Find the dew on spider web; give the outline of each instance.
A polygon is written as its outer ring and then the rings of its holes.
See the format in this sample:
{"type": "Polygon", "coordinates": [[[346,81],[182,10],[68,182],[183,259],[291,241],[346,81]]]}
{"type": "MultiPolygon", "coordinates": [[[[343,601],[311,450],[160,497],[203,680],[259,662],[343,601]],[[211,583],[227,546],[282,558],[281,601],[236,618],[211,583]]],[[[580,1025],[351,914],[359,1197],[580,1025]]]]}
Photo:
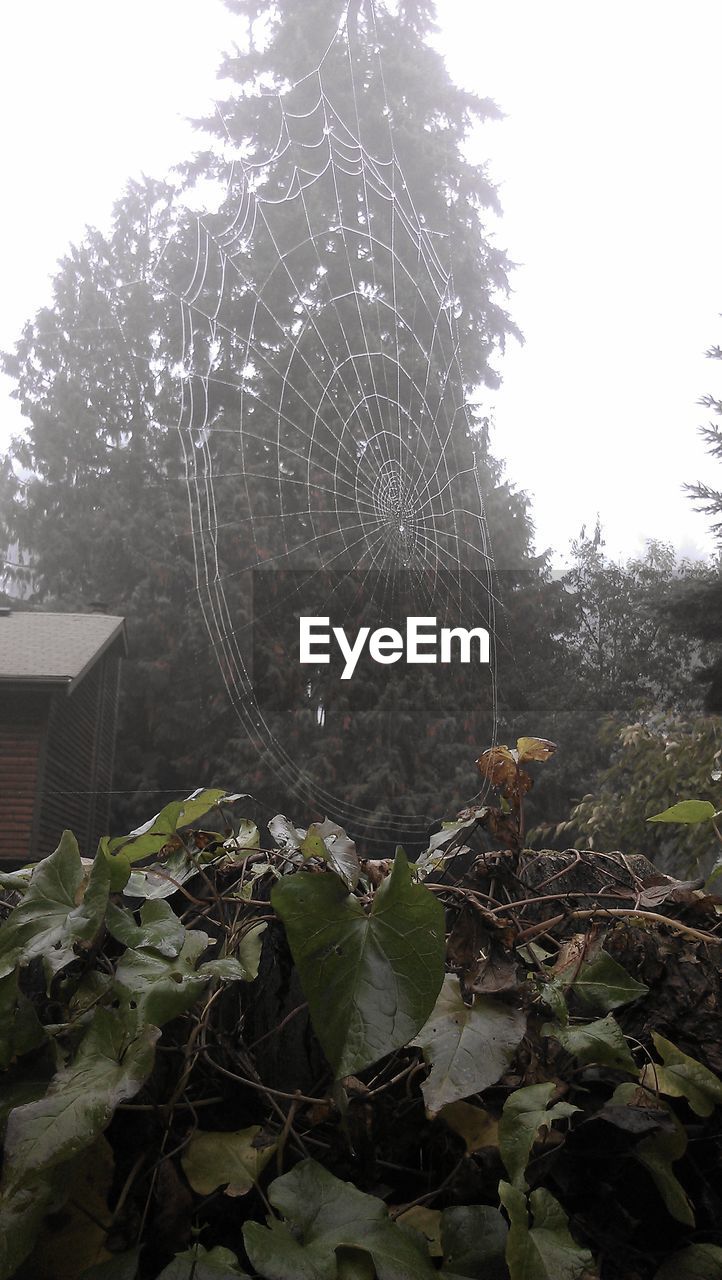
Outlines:
{"type": "MultiPolygon", "coordinates": [[[[446,254],[446,235],[429,230],[408,190],[396,151],[391,112],[385,98],[368,105],[343,23],[316,69],[281,95],[266,94],[276,144],[255,160],[233,146],[226,200],[219,213],[193,217],[193,251],[183,280],[159,268],[153,282],[177,298],[180,348],[174,366],[181,388],[178,430],[184,461],[199,605],[230,698],[247,732],[286,787],[355,825],[373,826],[373,812],[329,791],[321,769],[310,771],[306,751],[292,746],[260,696],[252,656],[259,637],[272,638],[272,624],[258,613],[257,600],[271,598],[291,620],[308,611],[332,615],[362,604],[362,616],[402,611],[435,616],[442,625],[470,625],[470,585],[479,622],[494,635],[493,567],[459,351],[460,308],[446,254]]],[[[334,721],[334,696],[305,670],[286,718],[293,719],[310,700],[317,732],[328,733],[334,721]]],[[[493,665],[483,674],[490,741],[496,730],[496,686],[493,665]]],[[[385,814],[383,828],[408,829],[413,814],[385,814]]],[[[374,44],[369,52],[384,82],[379,51],[374,44]]],[[[371,746],[377,764],[384,742],[371,746]]]]}

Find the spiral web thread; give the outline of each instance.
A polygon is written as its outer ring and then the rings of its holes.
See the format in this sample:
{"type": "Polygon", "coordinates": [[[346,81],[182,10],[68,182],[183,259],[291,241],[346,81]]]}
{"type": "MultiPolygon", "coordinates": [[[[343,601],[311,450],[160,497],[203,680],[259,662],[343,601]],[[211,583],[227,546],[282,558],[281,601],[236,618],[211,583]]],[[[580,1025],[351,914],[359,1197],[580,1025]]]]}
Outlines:
{"type": "MultiPolygon", "coordinates": [[[[229,695],[249,737],[271,754],[279,779],[297,793],[363,822],[372,815],[327,793],[287,753],[258,704],[240,635],[249,624],[234,614],[223,564],[223,539],[233,536],[250,549],[244,567],[361,574],[392,597],[401,572],[414,585],[416,613],[464,617],[463,581],[470,573],[485,593],[493,659],[488,671],[494,734],[497,729],[493,563],[474,450],[474,428],[465,397],[458,324],[461,313],[451,268],[441,259],[447,236],[427,228],[404,181],[385,104],[386,155],[371,154],[364,143],[359,114],[360,94],[347,14],[316,69],[280,94],[264,94],[277,117],[278,141],[264,160],[252,164],[233,148],[227,190],[240,192],[230,222],[202,215],[195,222],[196,254],[186,288],[177,293],[182,327],[181,396],[178,430],[183,451],[199,602],[229,695]],[[342,119],[336,97],[339,55],[345,59],[350,118],[342,119]],[[218,482],[236,477],[239,497],[233,512],[219,506],[218,482]],[[238,466],[220,468],[215,445],[221,433],[234,448],[238,466]],[[290,303],[287,314],[278,314],[270,299],[281,281],[290,303]],[[233,401],[233,414],[213,409],[219,395],[233,401]],[[335,91],[326,84],[330,59],[335,59],[335,91]],[[349,213],[349,183],[356,193],[356,208],[349,213]]],[[[409,815],[398,815],[398,829],[409,827],[409,815]]]]}

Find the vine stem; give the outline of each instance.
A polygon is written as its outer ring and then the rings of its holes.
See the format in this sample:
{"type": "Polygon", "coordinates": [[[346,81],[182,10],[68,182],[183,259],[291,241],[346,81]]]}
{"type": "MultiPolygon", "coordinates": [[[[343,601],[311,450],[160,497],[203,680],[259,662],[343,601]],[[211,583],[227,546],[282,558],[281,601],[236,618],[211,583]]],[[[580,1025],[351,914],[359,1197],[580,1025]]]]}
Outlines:
{"type": "Polygon", "coordinates": [[[609,917],[638,919],[643,922],[648,921],[664,925],[676,931],[700,941],[722,945],[722,937],[696,929],[672,918],[655,912],[636,910],[632,908],[598,908],[586,910],[576,910],[571,913],[571,918],[583,919],[597,917],[609,917]]]}
{"type": "Polygon", "coordinates": [[[439,1185],[439,1186],[430,1192],[420,1196],[408,1203],[389,1210],[389,1218],[396,1219],[411,1208],[437,1198],[453,1179],[458,1171],[468,1158],[466,1151],[457,1163],[439,1185]]]}

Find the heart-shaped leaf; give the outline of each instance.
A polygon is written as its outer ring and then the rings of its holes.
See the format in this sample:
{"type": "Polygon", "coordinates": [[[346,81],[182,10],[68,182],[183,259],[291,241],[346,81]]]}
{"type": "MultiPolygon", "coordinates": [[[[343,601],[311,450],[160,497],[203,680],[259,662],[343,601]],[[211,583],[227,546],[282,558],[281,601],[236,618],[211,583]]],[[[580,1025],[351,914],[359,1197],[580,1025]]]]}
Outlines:
{"type": "Polygon", "coordinates": [[[425,1059],[431,1066],[431,1072],[422,1089],[427,1109],[433,1115],[443,1107],[481,1091],[496,1083],[509,1065],[526,1029],[526,1017],[522,1011],[485,996],[476,996],[470,1006],[463,1001],[458,977],[446,975],[434,1009],[428,1021],[414,1040],[414,1044],[422,1049],[425,1059]]]}
{"type": "Polygon", "coordinates": [[[0,928],[0,979],[37,957],[42,957],[48,979],[76,958],[76,947],[91,944],[103,921],[110,889],[109,871],[105,859],[97,858],[92,864],[89,875],[81,859],[76,838],[66,830],[56,851],[38,864],[23,898],[0,928]]]}
{"type": "Polygon", "coordinates": [[[390,1220],[383,1202],[336,1178],[313,1160],[304,1160],[289,1173],[275,1180],[268,1190],[268,1199],[286,1221],[272,1220],[268,1228],[248,1221],[243,1228],[244,1243],[253,1268],[265,1280],[338,1280],[337,1250],[358,1251],[371,1257],[371,1270],[362,1260],[352,1273],[346,1267],[345,1274],[375,1276],[380,1280],[433,1280],[438,1274],[431,1262],[422,1237],[390,1220]]]}
{"type": "Polygon", "coordinates": [[[181,1157],[183,1169],[190,1185],[199,1195],[207,1196],[220,1187],[225,1187],[225,1194],[232,1197],[245,1195],[255,1183],[276,1149],[275,1141],[258,1146],[258,1138],[263,1126],[255,1125],[243,1130],[232,1132],[196,1132],[181,1157]]]}
{"type": "Polygon", "coordinates": [[[541,1127],[550,1128],[554,1120],[567,1118],[580,1109],[563,1101],[548,1107],[556,1086],[552,1081],[517,1089],[505,1101],[499,1126],[499,1138],[500,1154],[514,1186],[525,1186],[524,1175],[534,1141],[541,1127]]]}
{"type": "MultiPolygon", "coordinates": [[[[196,1243],[190,1250],[177,1254],[171,1263],[166,1266],[156,1280],[249,1280],[247,1273],[241,1270],[236,1255],[220,1245],[207,1251],[200,1243],[196,1243]]],[[[105,1277],[98,1276],[98,1280],[105,1280],[105,1277]]]]}
{"type": "Polygon", "coordinates": [[[284,924],[316,1033],[337,1078],[351,1075],[412,1040],[430,1014],[444,975],[444,909],[424,886],[413,882],[405,854],[398,850],[390,876],[378,887],[369,913],[333,872],[297,872],[283,878],[272,890],[272,904],[284,924]]]}
{"type": "Polygon", "coordinates": [[[312,823],[301,845],[301,851],[305,857],[313,856],[325,861],[339,876],[350,892],[357,886],[359,878],[359,863],[355,845],[342,828],[327,818],[323,823],[312,823]]]}
{"type": "Polygon", "coordinates": [[[505,1261],[508,1227],[499,1210],[487,1205],[450,1206],[441,1214],[441,1233],[444,1264],[442,1275],[449,1280],[459,1277],[468,1277],[474,1280],[481,1276],[486,1280],[507,1280],[508,1274],[505,1261]]]}
{"type": "Polygon", "coordinates": [[[654,1031],[652,1035],[655,1046],[663,1061],[663,1066],[648,1064],[644,1071],[643,1082],[647,1087],[673,1097],[685,1097],[695,1114],[704,1117],[711,1115],[715,1105],[722,1105],[722,1081],[711,1071],[693,1058],[685,1054],[672,1043],[654,1031]]]}
{"type": "Polygon", "coordinates": [[[648,818],[648,822],[676,823],[685,824],[694,824],[711,820],[715,815],[716,811],[714,805],[708,801],[703,801],[692,799],[678,802],[667,809],[648,818]]]}
{"type": "Polygon", "coordinates": [[[122,852],[131,863],[159,852],[176,832],[198,821],[213,809],[227,795],[223,789],[198,789],[185,799],[169,803],[159,813],[126,836],[112,838],[109,842],[109,852],[113,855],[122,852]]]}
{"type": "Polygon", "coordinates": [[[136,1094],[152,1070],[159,1031],[156,1026],[146,1026],[134,1039],[128,1021],[119,1013],[99,1007],[71,1065],[58,1071],[44,1097],[14,1109],[9,1116],[6,1135],[3,1189],[13,1188],[69,1159],[91,1146],[108,1124],[118,1103],[136,1094]]]}
{"type": "Polygon", "coordinates": [[[654,1280],[722,1280],[722,1247],[705,1243],[693,1245],[674,1254],[664,1262],[655,1275],[654,1280]]]}
{"type": "Polygon", "coordinates": [[[459,1101],[445,1105],[438,1115],[462,1138],[466,1144],[467,1152],[472,1153],[486,1147],[498,1147],[498,1122],[487,1110],[464,1101],[459,1101]]]}
{"type": "Polygon", "coordinates": [[[610,1067],[633,1075],[637,1075],[637,1068],[624,1035],[613,1015],[609,1014],[606,1018],[600,1019],[593,1022],[574,1026],[561,1026],[551,1023],[545,1025],[542,1029],[543,1034],[554,1038],[583,1065],[593,1063],[610,1067]]]}
{"type": "Polygon", "coordinates": [[[510,1223],[506,1257],[511,1280],[595,1280],[598,1274],[591,1253],[576,1243],[570,1232],[567,1218],[561,1206],[546,1189],[540,1188],[532,1192],[528,1200],[533,1222],[530,1226],[526,1195],[518,1188],[502,1181],[499,1189],[502,1202],[509,1215],[510,1223]]]}
{"type": "Polygon", "coordinates": [[[587,963],[583,963],[571,987],[583,1003],[596,1012],[604,1014],[633,1001],[648,993],[648,987],[630,976],[624,968],[611,956],[602,950],[596,957],[587,963]]]}

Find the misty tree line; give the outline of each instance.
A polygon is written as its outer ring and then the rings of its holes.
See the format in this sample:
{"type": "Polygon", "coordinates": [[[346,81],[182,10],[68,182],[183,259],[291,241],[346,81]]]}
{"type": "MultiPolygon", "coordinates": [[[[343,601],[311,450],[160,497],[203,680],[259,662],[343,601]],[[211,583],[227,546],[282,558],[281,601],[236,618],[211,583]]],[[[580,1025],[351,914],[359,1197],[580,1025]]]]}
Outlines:
{"type": "MultiPolygon", "coordinates": [[[[151,278],[161,247],[170,242],[162,267],[169,282],[187,273],[188,238],[170,234],[184,189],[224,171],[217,147],[226,129],[252,160],[268,154],[273,124],[257,86],[295,81],[315,64],[342,16],[341,0],[277,0],[265,38],[254,44],[254,21],[269,8],[256,0],[224,0],[239,22],[238,46],[220,68],[235,88],[218,113],[197,123],[203,148],[173,177],[130,182],[115,206],[109,232],[92,229],[63,258],[53,283],[53,302],[26,324],[15,351],[3,357],[25,419],[25,434],[13,442],[1,470],[0,536],[31,556],[33,589],[28,606],[80,611],[96,600],[127,619],[130,654],[123,679],[113,818],[118,830],[143,819],[173,791],[213,784],[250,792],[275,813],[283,804],[271,760],[251,747],[227,698],[195,600],[192,538],[175,420],[177,388],[170,376],[179,335],[172,290],[153,289],[151,278]],[[118,283],[140,280],[149,287],[121,292],[118,283]]],[[[489,449],[487,425],[478,418],[483,499],[502,576],[504,643],[499,646],[500,741],[537,733],[560,744],[532,799],[528,818],[538,841],[563,847],[577,842],[660,854],[662,837],[643,820],[685,793],[715,800],[716,753],[722,744],[715,714],[722,710],[722,588],[717,571],[694,564],[677,564],[670,548],[657,544],[622,566],[608,561],[599,527],[580,533],[563,583],[552,578],[548,554],[533,553],[533,511],[489,449]]],[[[485,219],[498,197],[486,169],[465,159],[463,144],[472,126],[499,114],[494,104],[455,87],[428,39],[435,23],[431,0],[403,0],[396,6],[377,5],[377,34],[395,137],[406,180],[430,225],[447,225],[463,316],[461,357],[469,388],[498,385],[500,352],[517,329],[505,306],[511,264],[487,234],[485,219]]],[[[287,753],[309,759],[328,791],[383,814],[400,811],[450,817],[473,788],[473,760],[488,743],[474,741],[464,705],[447,708],[459,730],[444,747],[418,741],[412,704],[397,708],[393,769],[375,769],[362,744],[344,739],[342,716],[328,729],[300,720],[284,726],[281,694],[276,715],[287,753]]],[[[370,147],[382,100],[362,4],[355,13],[355,53],[365,84],[364,109],[370,147]]],[[[215,457],[219,506],[237,501],[236,485],[222,439],[215,457]]],[[[369,697],[365,737],[372,742],[390,708],[369,697]]],[[[709,513],[722,513],[722,494],[703,484],[691,494],[709,513]]],[[[223,572],[231,583],[243,551],[229,539],[222,548],[223,572]]],[[[715,423],[704,430],[713,457],[722,458],[721,431],[715,423]]],[[[287,314],[290,302],[279,274],[274,310],[287,314]]],[[[219,390],[209,409],[213,421],[230,408],[219,390]]],[[[722,401],[705,400],[715,419],[722,418],[722,401]]],[[[239,591],[230,601],[241,616],[247,605],[239,591]]],[[[706,849],[689,844],[690,859],[706,849]]]]}

